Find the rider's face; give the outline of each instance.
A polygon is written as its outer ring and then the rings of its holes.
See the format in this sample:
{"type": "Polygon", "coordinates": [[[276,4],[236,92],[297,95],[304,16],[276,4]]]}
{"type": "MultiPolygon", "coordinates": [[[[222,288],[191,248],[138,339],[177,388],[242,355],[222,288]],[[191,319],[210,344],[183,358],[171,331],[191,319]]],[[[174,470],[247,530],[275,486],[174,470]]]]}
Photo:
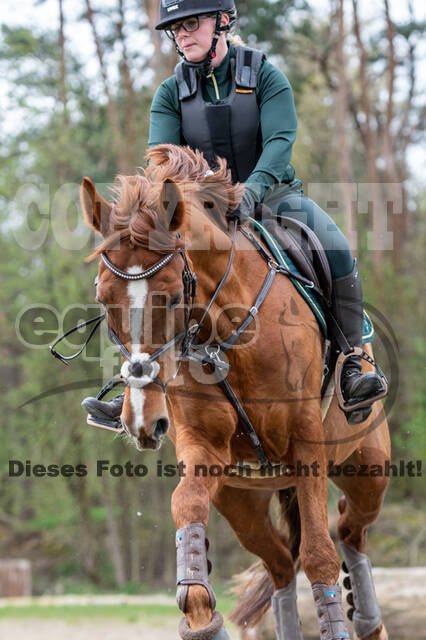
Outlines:
{"type": "Polygon", "coordinates": [[[195,31],[187,32],[181,27],[179,31],[175,36],[176,43],[181,51],[183,51],[185,58],[190,62],[199,62],[205,59],[210,49],[214,32],[215,24],[215,17],[204,17],[199,19],[199,27],[195,31]]]}

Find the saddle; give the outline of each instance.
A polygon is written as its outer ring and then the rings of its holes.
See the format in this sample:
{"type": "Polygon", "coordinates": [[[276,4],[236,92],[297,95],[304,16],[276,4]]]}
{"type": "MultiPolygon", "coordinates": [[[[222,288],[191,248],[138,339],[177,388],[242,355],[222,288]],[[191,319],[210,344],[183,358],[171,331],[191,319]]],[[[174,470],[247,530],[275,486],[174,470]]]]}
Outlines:
{"type": "Polygon", "coordinates": [[[278,241],[280,248],[284,250],[302,276],[313,282],[315,287],[321,291],[328,303],[331,303],[332,287],[332,278],[328,260],[323,247],[315,233],[304,223],[289,217],[273,215],[270,209],[265,204],[259,204],[255,211],[255,219],[260,220],[269,233],[278,241]]]}

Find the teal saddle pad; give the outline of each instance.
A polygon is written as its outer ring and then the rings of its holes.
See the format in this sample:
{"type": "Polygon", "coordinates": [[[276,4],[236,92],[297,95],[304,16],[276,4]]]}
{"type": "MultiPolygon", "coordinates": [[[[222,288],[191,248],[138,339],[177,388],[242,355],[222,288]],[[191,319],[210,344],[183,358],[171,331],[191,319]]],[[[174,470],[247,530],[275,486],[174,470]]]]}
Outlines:
{"type": "MultiPolygon", "coordinates": [[[[262,224],[254,219],[250,218],[250,225],[261,237],[268,247],[277,263],[285,267],[292,273],[298,275],[302,275],[284,250],[280,246],[277,241],[262,224]]],[[[290,277],[292,283],[308,304],[315,316],[325,339],[327,338],[328,332],[326,318],[326,314],[323,307],[311,289],[297,280],[290,277]]],[[[364,309],[363,322],[363,343],[370,342],[374,339],[374,328],[372,322],[364,309]]]]}

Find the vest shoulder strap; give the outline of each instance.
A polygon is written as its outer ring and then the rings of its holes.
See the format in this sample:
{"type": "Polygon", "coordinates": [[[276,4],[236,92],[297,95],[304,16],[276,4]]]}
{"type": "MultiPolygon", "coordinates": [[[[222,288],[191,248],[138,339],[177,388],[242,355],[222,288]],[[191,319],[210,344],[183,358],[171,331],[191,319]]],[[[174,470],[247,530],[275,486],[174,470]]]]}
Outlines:
{"type": "Polygon", "coordinates": [[[178,88],[179,100],[184,100],[194,95],[197,90],[197,77],[195,69],[186,65],[184,61],[180,61],[175,68],[175,75],[178,88]]]}
{"type": "Polygon", "coordinates": [[[257,84],[257,77],[265,57],[265,55],[259,50],[243,46],[235,46],[236,58],[236,84],[240,87],[250,89],[256,88],[257,84]]]}
{"type": "MultiPolygon", "coordinates": [[[[237,86],[248,89],[254,89],[257,85],[257,77],[265,57],[263,53],[259,50],[243,46],[235,46],[236,60],[236,82],[237,86]]],[[[175,66],[175,75],[178,88],[179,100],[181,101],[191,97],[197,92],[197,73],[195,68],[187,66],[183,60],[175,66]]]]}

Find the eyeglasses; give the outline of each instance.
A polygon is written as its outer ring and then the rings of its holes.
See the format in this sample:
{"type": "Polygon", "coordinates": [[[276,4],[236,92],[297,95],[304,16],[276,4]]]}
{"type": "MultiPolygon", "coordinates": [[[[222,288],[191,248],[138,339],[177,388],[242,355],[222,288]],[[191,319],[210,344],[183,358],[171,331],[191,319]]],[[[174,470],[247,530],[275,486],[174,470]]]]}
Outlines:
{"type": "Polygon", "coordinates": [[[194,32],[199,28],[200,24],[200,19],[212,17],[215,14],[203,14],[201,15],[193,16],[181,21],[171,24],[165,31],[168,37],[173,40],[179,33],[182,27],[187,33],[194,32]]]}

